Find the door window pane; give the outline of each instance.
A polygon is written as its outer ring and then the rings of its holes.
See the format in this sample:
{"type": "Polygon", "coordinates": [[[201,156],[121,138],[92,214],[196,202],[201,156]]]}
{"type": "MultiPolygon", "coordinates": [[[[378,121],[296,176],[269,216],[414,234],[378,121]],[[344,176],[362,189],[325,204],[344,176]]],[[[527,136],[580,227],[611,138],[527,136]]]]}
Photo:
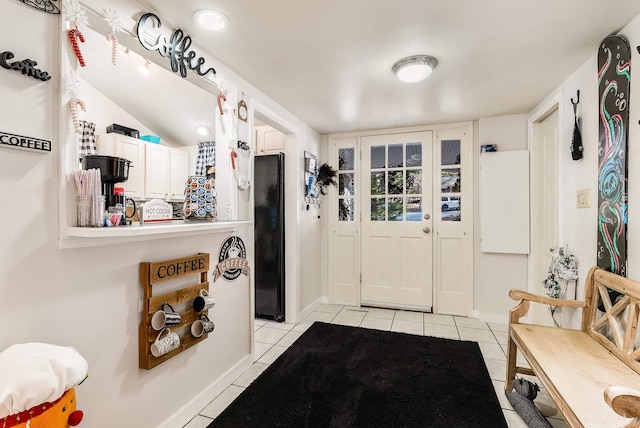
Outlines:
{"type": "Polygon", "coordinates": [[[386,187],[385,172],[371,172],[371,195],[384,195],[385,193],[386,187]]]}
{"type": "Polygon", "coordinates": [[[389,198],[388,203],[388,215],[389,221],[403,221],[403,197],[392,197],[394,198],[389,198]]]}
{"type": "Polygon", "coordinates": [[[403,167],[404,163],[403,162],[403,144],[401,143],[399,144],[392,144],[388,145],[388,168],[394,168],[403,167]]]}
{"type": "Polygon", "coordinates": [[[385,146],[371,146],[371,169],[384,168],[386,163],[385,160],[385,146]]]}
{"type": "Polygon", "coordinates": [[[407,170],[406,187],[406,194],[422,194],[422,170],[417,169],[415,170],[407,170]]]}
{"type": "Polygon", "coordinates": [[[339,183],[338,188],[340,196],[350,196],[354,194],[354,173],[339,173],[339,183]]]}
{"type": "Polygon", "coordinates": [[[460,165],[460,140],[443,140],[441,143],[441,165],[460,165]]]}
{"type": "Polygon", "coordinates": [[[441,199],[441,211],[442,209],[441,217],[442,221],[461,221],[461,198],[458,196],[443,196],[441,199]]]}
{"type": "Polygon", "coordinates": [[[404,176],[403,171],[388,171],[388,194],[404,194],[404,176]]]}
{"type": "Polygon", "coordinates": [[[385,198],[371,198],[371,221],[384,221],[386,217],[386,209],[385,198]]]}
{"type": "Polygon", "coordinates": [[[346,198],[344,199],[339,199],[339,210],[338,217],[339,221],[354,221],[354,198],[346,198]]]}
{"type": "Polygon", "coordinates": [[[441,173],[441,193],[457,193],[461,191],[461,186],[460,188],[461,180],[461,173],[460,169],[443,169],[441,173]]]}
{"type": "Polygon", "coordinates": [[[405,221],[422,221],[422,197],[406,197],[406,216],[405,221]]]}
{"type": "Polygon", "coordinates": [[[422,166],[422,143],[406,143],[406,163],[407,167],[417,167],[422,166]]]}
{"type": "Polygon", "coordinates": [[[354,165],[354,148],[348,148],[346,149],[339,149],[339,158],[338,162],[339,166],[339,170],[354,170],[355,166],[354,165]]]}

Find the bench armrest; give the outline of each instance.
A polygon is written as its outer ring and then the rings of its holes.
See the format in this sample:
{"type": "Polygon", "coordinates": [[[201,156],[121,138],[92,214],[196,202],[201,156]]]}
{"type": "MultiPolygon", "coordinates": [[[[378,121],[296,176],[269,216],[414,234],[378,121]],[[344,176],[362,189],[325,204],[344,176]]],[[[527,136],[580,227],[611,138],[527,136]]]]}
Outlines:
{"type": "Polygon", "coordinates": [[[568,307],[581,308],[585,308],[585,302],[581,301],[562,299],[553,298],[537,295],[516,289],[511,289],[508,295],[514,300],[520,300],[520,302],[517,306],[510,310],[509,323],[511,324],[515,324],[519,323],[519,319],[523,317],[528,313],[530,302],[534,302],[554,306],[568,307]]]}
{"type": "MultiPolygon", "coordinates": [[[[604,397],[607,404],[619,415],[628,418],[640,418],[640,392],[633,389],[620,386],[610,386],[604,392],[604,397]]],[[[637,425],[629,425],[633,427],[637,425]]],[[[639,421],[632,421],[637,423],[639,421]]]]}
{"type": "Polygon", "coordinates": [[[581,301],[554,298],[543,296],[537,295],[520,290],[516,289],[511,289],[508,295],[514,300],[527,300],[533,302],[554,306],[567,307],[581,308],[585,307],[585,302],[581,301]]]}

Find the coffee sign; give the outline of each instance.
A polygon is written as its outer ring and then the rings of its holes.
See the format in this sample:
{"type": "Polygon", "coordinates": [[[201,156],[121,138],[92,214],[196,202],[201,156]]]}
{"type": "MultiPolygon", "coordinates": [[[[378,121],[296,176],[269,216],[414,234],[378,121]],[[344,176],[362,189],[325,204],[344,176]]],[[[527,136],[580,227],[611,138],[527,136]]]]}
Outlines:
{"type": "Polygon", "coordinates": [[[232,236],[223,243],[219,254],[218,263],[214,271],[214,276],[213,280],[215,281],[221,276],[228,281],[232,281],[238,278],[241,273],[247,275],[249,274],[249,267],[248,262],[246,259],[246,249],[242,239],[236,236],[232,236]]]}
{"type": "Polygon", "coordinates": [[[14,54],[8,50],[4,52],[0,53],[0,66],[6,69],[18,71],[26,75],[43,81],[47,81],[51,79],[51,75],[47,72],[34,67],[39,63],[30,59],[25,59],[21,61],[7,62],[14,58],[14,54]]]}
{"type": "Polygon", "coordinates": [[[205,60],[202,56],[198,57],[195,51],[191,49],[192,38],[179,29],[175,30],[170,37],[161,34],[154,43],[148,43],[146,37],[147,32],[146,27],[147,20],[155,24],[156,28],[161,28],[161,23],[160,18],[156,15],[152,13],[146,13],[138,20],[137,31],[137,37],[143,47],[148,50],[153,51],[157,51],[161,56],[170,58],[171,69],[175,73],[179,73],[183,78],[187,78],[187,70],[191,70],[204,77],[211,71],[215,76],[216,72],[214,68],[202,69],[205,60]]]}
{"type": "Polygon", "coordinates": [[[40,152],[51,152],[51,141],[7,133],[0,131],[0,146],[32,150],[40,152]]]}

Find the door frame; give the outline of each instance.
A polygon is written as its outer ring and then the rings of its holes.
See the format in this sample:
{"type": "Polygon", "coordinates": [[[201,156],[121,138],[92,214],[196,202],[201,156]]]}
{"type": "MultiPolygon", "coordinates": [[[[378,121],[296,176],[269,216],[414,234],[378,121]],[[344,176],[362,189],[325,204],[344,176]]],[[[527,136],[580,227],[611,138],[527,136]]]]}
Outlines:
{"type": "MultiPolygon", "coordinates": [[[[300,291],[298,285],[300,281],[299,257],[300,251],[300,244],[298,238],[298,217],[297,208],[300,204],[296,177],[301,175],[297,154],[297,143],[299,132],[298,128],[266,106],[253,99],[249,105],[249,127],[251,134],[250,139],[252,146],[256,144],[254,136],[255,118],[284,134],[285,174],[285,213],[285,274],[285,320],[289,323],[299,322],[300,308],[300,291]]],[[[252,277],[251,282],[251,308],[252,318],[255,311],[255,284],[252,277]]],[[[254,208],[253,196],[253,187],[251,185],[249,218],[254,222],[253,212],[254,208]]],[[[251,245],[253,248],[253,233],[251,245]]]]}
{"type": "MultiPolygon", "coordinates": [[[[533,162],[538,157],[534,155],[539,142],[538,128],[540,123],[557,111],[558,131],[558,145],[556,154],[557,162],[557,174],[558,184],[555,196],[558,208],[557,219],[557,227],[558,233],[557,237],[558,245],[564,241],[563,224],[562,220],[564,211],[563,204],[564,194],[563,187],[559,184],[564,181],[563,154],[562,136],[564,135],[564,125],[563,92],[559,91],[550,97],[530,114],[528,120],[528,137],[530,156],[530,171],[537,167],[533,162]]],[[[534,269],[540,261],[544,253],[548,252],[549,248],[541,248],[541,241],[532,228],[530,232],[531,251],[528,263],[528,292],[539,294],[540,278],[535,276],[534,269]]],[[[531,224],[537,224],[538,217],[535,205],[530,200],[530,214],[531,224]]],[[[538,194],[539,183],[530,179],[530,195],[538,194]]]]}
{"type": "MultiPolygon", "coordinates": [[[[463,256],[461,269],[464,274],[461,279],[467,292],[461,312],[454,315],[472,316],[474,297],[473,233],[475,212],[473,160],[474,140],[474,126],[472,121],[447,124],[373,130],[332,134],[328,135],[328,158],[330,163],[338,157],[337,141],[354,140],[354,146],[360,154],[362,137],[380,135],[433,131],[434,163],[433,169],[434,185],[432,207],[440,206],[441,191],[436,183],[440,183],[440,165],[435,163],[435,158],[440,152],[435,149],[440,140],[437,136],[458,131],[466,136],[462,140],[466,145],[464,151],[469,160],[465,167],[466,173],[463,178],[466,191],[464,196],[468,202],[466,213],[462,213],[465,219],[461,226],[464,230],[462,240],[463,256]]],[[[353,281],[358,283],[357,293],[351,289],[346,292],[337,291],[336,274],[338,270],[336,261],[337,243],[336,231],[338,206],[337,189],[332,186],[327,196],[329,237],[327,254],[329,271],[328,284],[329,302],[335,304],[361,306],[359,280],[361,267],[360,260],[360,235],[361,195],[360,186],[356,185],[356,220],[358,224],[353,233],[359,244],[357,258],[353,258],[353,267],[358,270],[353,276],[353,281]],[[336,300],[336,294],[341,297],[336,300]]],[[[438,279],[442,277],[438,264],[437,248],[447,237],[439,235],[443,228],[439,223],[452,223],[438,221],[434,218],[432,231],[433,237],[433,308],[434,313],[438,313],[438,294],[436,290],[438,279]]],[[[433,214],[442,214],[437,209],[433,214]]],[[[359,168],[357,174],[361,173],[359,168]]]]}

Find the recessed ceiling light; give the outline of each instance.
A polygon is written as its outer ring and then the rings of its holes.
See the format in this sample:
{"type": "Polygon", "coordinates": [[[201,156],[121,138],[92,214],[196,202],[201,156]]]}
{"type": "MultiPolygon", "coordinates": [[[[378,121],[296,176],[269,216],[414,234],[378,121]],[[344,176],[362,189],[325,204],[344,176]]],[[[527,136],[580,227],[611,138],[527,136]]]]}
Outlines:
{"type": "Polygon", "coordinates": [[[404,82],[411,83],[417,82],[426,79],[431,73],[438,63],[437,59],[431,56],[425,55],[417,55],[404,58],[396,62],[392,67],[392,71],[397,75],[398,79],[404,82]]]}
{"type": "Polygon", "coordinates": [[[198,127],[197,125],[197,130],[198,134],[202,136],[206,136],[210,134],[210,132],[211,132],[209,128],[203,125],[199,125],[198,127]]]}
{"type": "Polygon", "coordinates": [[[212,30],[221,30],[225,28],[229,23],[229,19],[223,14],[217,11],[213,10],[199,10],[194,13],[193,18],[194,21],[205,28],[212,30]]]}

